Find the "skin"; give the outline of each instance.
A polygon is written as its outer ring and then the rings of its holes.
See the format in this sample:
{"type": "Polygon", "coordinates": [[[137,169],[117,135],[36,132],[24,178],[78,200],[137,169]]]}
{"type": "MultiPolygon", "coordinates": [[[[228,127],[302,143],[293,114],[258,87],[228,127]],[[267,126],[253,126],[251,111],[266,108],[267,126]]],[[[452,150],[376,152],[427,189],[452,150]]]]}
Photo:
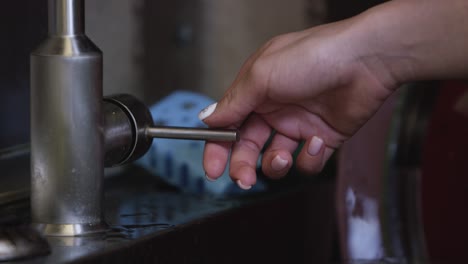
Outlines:
{"type": "Polygon", "coordinates": [[[305,173],[314,174],[320,172],[331,155],[365,123],[394,91],[404,83],[418,80],[463,78],[468,76],[468,0],[394,0],[373,8],[353,18],[275,37],[250,56],[240,70],[237,77],[209,116],[204,112],[199,116],[210,127],[239,128],[241,137],[235,144],[206,142],[203,165],[208,179],[214,180],[221,176],[228,162],[230,162],[230,176],[242,189],[248,189],[255,184],[257,161],[261,151],[272,132],[276,132],[271,143],[267,146],[262,159],[262,169],[266,176],[277,178],[285,176],[293,164],[292,154],[301,142],[306,141],[296,160],[297,167],[305,173]]]}

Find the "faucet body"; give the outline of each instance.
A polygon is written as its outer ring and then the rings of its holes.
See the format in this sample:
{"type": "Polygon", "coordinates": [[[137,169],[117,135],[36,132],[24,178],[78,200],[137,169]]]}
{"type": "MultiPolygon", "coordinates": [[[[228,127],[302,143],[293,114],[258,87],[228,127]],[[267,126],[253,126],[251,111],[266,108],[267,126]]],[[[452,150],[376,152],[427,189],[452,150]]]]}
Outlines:
{"type": "Polygon", "coordinates": [[[49,36],[31,55],[31,199],[32,221],[47,235],[80,235],[105,230],[102,215],[104,161],[102,98],[102,53],[84,34],[84,0],[49,0],[49,36]]]}
{"type": "Polygon", "coordinates": [[[33,224],[45,235],[54,236],[73,236],[84,235],[109,230],[103,220],[103,188],[104,166],[116,166],[138,159],[151,147],[153,137],[222,141],[235,141],[239,139],[238,131],[194,128],[154,127],[151,114],[145,105],[130,95],[116,95],[103,100],[102,75],[103,62],[102,53],[84,33],[84,0],[48,0],[49,14],[49,36],[31,55],[30,61],[31,73],[31,215],[33,224]]]}

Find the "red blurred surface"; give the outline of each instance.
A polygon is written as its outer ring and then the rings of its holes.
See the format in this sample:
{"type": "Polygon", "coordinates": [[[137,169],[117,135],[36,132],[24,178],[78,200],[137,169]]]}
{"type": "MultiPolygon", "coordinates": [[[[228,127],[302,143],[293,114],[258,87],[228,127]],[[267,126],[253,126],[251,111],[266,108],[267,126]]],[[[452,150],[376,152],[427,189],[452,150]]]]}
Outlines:
{"type": "Polygon", "coordinates": [[[444,82],[429,123],[427,134],[423,148],[422,171],[422,204],[424,228],[430,259],[438,263],[459,263],[464,260],[468,261],[468,163],[468,113],[462,113],[456,110],[455,106],[468,91],[468,82],[444,82]]]}

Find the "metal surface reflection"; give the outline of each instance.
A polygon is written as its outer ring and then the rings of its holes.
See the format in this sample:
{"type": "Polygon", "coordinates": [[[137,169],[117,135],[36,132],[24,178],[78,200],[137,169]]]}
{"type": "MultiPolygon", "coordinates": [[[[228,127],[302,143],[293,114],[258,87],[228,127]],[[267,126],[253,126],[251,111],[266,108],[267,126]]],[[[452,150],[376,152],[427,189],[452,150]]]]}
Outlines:
{"type": "Polygon", "coordinates": [[[410,84],[401,88],[399,92],[389,99],[378,112],[341,150],[339,161],[338,212],[340,229],[341,249],[344,261],[364,261],[390,263],[427,263],[428,259],[422,224],[421,202],[420,165],[422,150],[428,123],[438,91],[436,82],[410,84]]]}
{"type": "Polygon", "coordinates": [[[103,167],[102,101],[102,53],[86,36],[84,30],[84,0],[49,0],[49,36],[31,55],[31,199],[32,221],[37,224],[38,228],[46,232],[51,231],[51,235],[60,235],[61,231],[66,232],[62,235],[79,235],[101,231],[105,225],[102,221],[103,167]]]}

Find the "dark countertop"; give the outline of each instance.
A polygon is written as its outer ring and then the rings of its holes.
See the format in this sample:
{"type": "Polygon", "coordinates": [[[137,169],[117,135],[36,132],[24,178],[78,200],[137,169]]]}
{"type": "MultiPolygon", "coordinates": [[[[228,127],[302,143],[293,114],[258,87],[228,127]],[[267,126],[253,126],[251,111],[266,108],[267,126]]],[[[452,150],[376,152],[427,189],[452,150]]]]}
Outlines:
{"type": "MultiPolygon", "coordinates": [[[[268,192],[242,195],[224,198],[218,198],[184,193],[166,184],[140,167],[129,166],[105,178],[105,219],[111,230],[99,235],[88,237],[48,237],[47,241],[50,246],[50,254],[11,262],[14,263],[229,263],[274,262],[299,263],[312,260],[329,260],[334,253],[335,236],[333,199],[334,187],[332,177],[323,177],[316,179],[304,178],[294,175],[283,182],[273,182],[268,192]]],[[[29,215],[29,201],[24,200],[8,210],[0,208],[0,217],[5,217],[12,214],[23,219],[29,215]]]]}

